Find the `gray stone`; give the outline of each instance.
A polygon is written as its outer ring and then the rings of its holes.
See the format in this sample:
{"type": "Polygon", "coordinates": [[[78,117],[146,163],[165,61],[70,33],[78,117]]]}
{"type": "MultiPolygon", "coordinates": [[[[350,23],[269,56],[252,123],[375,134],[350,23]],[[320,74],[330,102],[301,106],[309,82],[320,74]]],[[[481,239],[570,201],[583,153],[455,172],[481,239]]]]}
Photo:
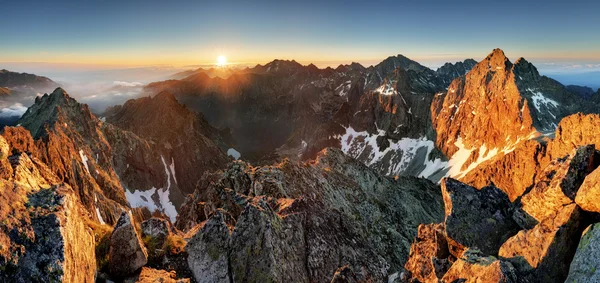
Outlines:
{"type": "Polygon", "coordinates": [[[124,277],[132,274],[138,270],[147,263],[148,255],[136,230],[132,219],[130,213],[123,211],[112,233],[110,241],[109,262],[109,269],[112,276],[119,277],[124,277]]]}
{"type": "Polygon", "coordinates": [[[600,282],[600,269],[598,269],[598,262],[600,262],[600,223],[596,223],[588,227],[581,238],[574,257],[571,263],[568,276],[565,282],[574,283],[587,283],[600,282]]]}
{"type": "Polygon", "coordinates": [[[446,217],[445,224],[446,232],[447,236],[462,246],[479,250],[487,255],[496,255],[499,248],[505,240],[517,233],[519,231],[519,227],[512,218],[511,203],[507,195],[501,190],[493,186],[486,186],[480,190],[462,183],[453,179],[447,178],[442,180],[442,194],[445,205],[445,213],[446,217]]]}
{"type": "Polygon", "coordinates": [[[222,282],[230,282],[231,280],[229,273],[229,252],[230,232],[225,222],[225,218],[221,211],[217,211],[210,219],[206,221],[196,234],[192,238],[188,243],[185,248],[188,255],[187,259],[189,268],[192,272],[197,283],[222,282]]]}

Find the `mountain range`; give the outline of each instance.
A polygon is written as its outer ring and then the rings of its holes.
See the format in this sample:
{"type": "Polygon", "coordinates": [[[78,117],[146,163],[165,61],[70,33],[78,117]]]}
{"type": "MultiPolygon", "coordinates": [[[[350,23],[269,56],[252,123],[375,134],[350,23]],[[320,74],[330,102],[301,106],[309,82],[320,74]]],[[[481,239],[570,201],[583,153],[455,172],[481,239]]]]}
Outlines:
{"type": "Polygon", "coordinates": [[[34,282],[90,282],[162,280],[166,282],[493,282],[590,282],[600,276],[585,258],[598,259],[588,242],[598,241],[597,179],[600,151],[596,151],[600,92],[560,83],[539,73],[535,66],[522,57],[512,63],[499,48],[478,63],[472,59],[446,64],[434,71],[402,55],[388,57],[377,65],[365,67],[357,63],[324,69],[281,59],[247,69],[201,69],[175,74],[171,79],[145,85],[147,96],[133,99],[97,115],[47,78],[0,71],[0,92],[11,97],[16,85],[56,89],[48,94],[36,95],[32,104],[13,126],[5,126],[0,137],[0,220],[0,281],[34,282]]]}

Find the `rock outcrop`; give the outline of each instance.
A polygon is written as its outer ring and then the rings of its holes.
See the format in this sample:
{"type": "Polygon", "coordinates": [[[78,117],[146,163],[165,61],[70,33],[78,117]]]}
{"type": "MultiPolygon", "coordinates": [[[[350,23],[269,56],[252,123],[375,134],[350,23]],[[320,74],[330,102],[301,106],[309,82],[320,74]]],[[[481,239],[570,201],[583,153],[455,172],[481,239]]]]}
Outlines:
{"type": "Polygon", "coordinates": [[[536,226],[529,230],[522,230],[516,235],[506,241],[499,250],[499,256],[505,258],[513,263],[519,272],[521,277],[528,278],[541,282],[560,282],[564,281],[569,269],[569,263],[573,256],[577,243],[578,238],[581,233],[580,227],[581,221],[580,210],[574,203],[560,208],[553,214],[548,216],[536,226]]]}
{"type": "Polygon", "coordinates": [[[147,263],[148,257],[147,252],[144,246],[133,222],[133,220],[129,212],[122,212],[122,213],[114,229],[110,238],[109,268],[111,275],[117,278],[122,278],[134,273],[147,263]]]}
{"type": "Polygon", "coordinates": [[[593,172],[586,176],[578,191],[576,196],[575,201],[580,208],[586,211],[600,213],[600,169],[596,168],[593,172]]]}
{"type": "MultiPolygon", "coordinates": [[[[316,161],[297,164],[287,161],[274,166],[253,167],[237,161],[226,171],[205,176],[196,193],[189,196],[186,205],[202,204],[201,217],[195,221],[203,221],[204,215],[209,215],[208,221],[199,223],[200,227],[191,230],[197,231],[186,248],[189,254],[188,261],[197,281],[212,273],[217,281],[231,279],[235,282],[252,281],[270,281],[319,282],[331,280],[339,267],[347,265],[359,280],[383,281],[393,273],[402,270],[402,266],[408,255],[411,238],[408,226],[415,230],[419,224],[437,222],[442,218],[441,197],[437,188],[429,181],[410,178],[393,179],[379,176],[371,169],[346,156],[338,149],[329,149],[320,154],[316,161]]],[[[191,221],[180,214],[176,226],[191,226],[191,221]]]]}
{"type": "MultiPolygon", "coordinates": [[[[478,190],[453,179],[442,179],[442,194],[444,199],[446,215],[444,223],[419,227],[419,234],[412,246],[410,256],[405,266],[412,279],[422,282],[498,282],[562,282],[568,277],[570,264],[574,278],[585,281],[587,276],[592,277],[594,273],[579,258],[571,264],[583,229],[588,223],[598,221],[598,215],[584,212],[575,201],[586,197],[585,180],[594,180],[598,153],[593,145],[587,145],[574,150],[568,156],[551,161],[531,189],[515,201],[511,203],[503,191],[493,186],[488,186],[478,190]],[[575,271],[578,267],[586,271],[575,271]]],[[[579,246],[581,253],[594,253],[586,246],[594,233],[584,237],[579,246]]],[[[587,186],[593,187],[592,181],[587,186]]]]}
{"type": "Polygon", "coordinates": [[[200,229],[190,240],[185,247],[188,254],[188,264],[193,274],[197,283],[210,282],[232,282],[233,279],[230,270],[230,261],[229,256],[231,241],[231,233],[222,214],[226,212],[217,211],[211,218],[202,224],[200,229]]]}
{"type": "Polygon", "coordinates": [[[518,279],[515,268],[508,262],[489,256],[483,255],[476,251],[467,250],[462,257],[458,259],[446,273],[442,279],[442,282],[466,282],[499,283],[515,283],[520,282],[518,279]]]}
{"type": "Polygon", "coordinates": [[[575,255],[570,265],[569,269],[568,276],[565,282],[574,283],[576,282],[581,283],[585,283],[600,282],[600,270],[598,270],[598,259],[600,256],[598,247],[600,246],[600,223],[592,224],[585,230],[577,248],[575,255]]]}
{"type": "Polygon", "coordinates": [[[410,254],[405,267],[411,274],[413,278],[425,283],[437,283],[447,271],[451,264],[455,260],[450,252],[449,247],[444,229],[443,224],[421,224],[418,229],[418,234],[415,243],[412,244],[410,254]]]}
{"type": "Polygon", "coordinates": [[[0,184],[0,281],[29,282],[33,281],[56,282],[90,282],[94,280],[96,261],[94,253],[94,236],[85,221],[90,216],[80,204],[78,196],[67,184],[62,183],[58,177],[37,158],[21,151],[24,147],[13,147],[15,139],[7,140],[0,135],[0,170],[3,174],[0,184]]]}
{"type": "Polygon", "coordinates": [[[515,234],[520,230],[519,227],[512,217],[512,206],[506,194],[501,190],[493,186],[489,186],[479,189],[464,184],[452,179],[443,179],[441,183],[442,190],[445,206],[445,229],[447,236],[462,246],[477,249],[488,255],[495,255],[504,241],[515,234]]]}

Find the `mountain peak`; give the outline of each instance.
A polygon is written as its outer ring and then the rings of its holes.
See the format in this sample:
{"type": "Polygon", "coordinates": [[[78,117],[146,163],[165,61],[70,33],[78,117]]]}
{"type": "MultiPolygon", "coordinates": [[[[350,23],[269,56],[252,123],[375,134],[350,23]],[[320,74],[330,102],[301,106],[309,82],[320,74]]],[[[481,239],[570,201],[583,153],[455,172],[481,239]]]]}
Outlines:
{"type": "Polygon", "coordinates": [[[153,99],[161,101],[177,101],[175,97],[171,92],[167,91],[161,91],[161,92],[154,96],[153,99]]]}
{"type": "Polygon", "coordinates": [[[488,66],[495,69],[508,69],[508,68],[511,64],[509,60],[506,56],[503,50],[496,48],[481,62],[487,63],[488,66]]]}

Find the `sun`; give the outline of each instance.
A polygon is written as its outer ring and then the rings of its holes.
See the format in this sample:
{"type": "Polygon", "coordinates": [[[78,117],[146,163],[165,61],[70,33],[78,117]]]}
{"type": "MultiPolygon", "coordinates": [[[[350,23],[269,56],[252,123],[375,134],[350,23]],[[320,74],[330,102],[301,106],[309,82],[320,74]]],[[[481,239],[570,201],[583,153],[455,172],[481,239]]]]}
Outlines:
{"type": "Polygon", "coordinates": [[[217,61],[217,65],[220,66],[225,66],[227,63],[227,59],[224,55],[220,55],[219,57],[218,55],[217,61]]]}

